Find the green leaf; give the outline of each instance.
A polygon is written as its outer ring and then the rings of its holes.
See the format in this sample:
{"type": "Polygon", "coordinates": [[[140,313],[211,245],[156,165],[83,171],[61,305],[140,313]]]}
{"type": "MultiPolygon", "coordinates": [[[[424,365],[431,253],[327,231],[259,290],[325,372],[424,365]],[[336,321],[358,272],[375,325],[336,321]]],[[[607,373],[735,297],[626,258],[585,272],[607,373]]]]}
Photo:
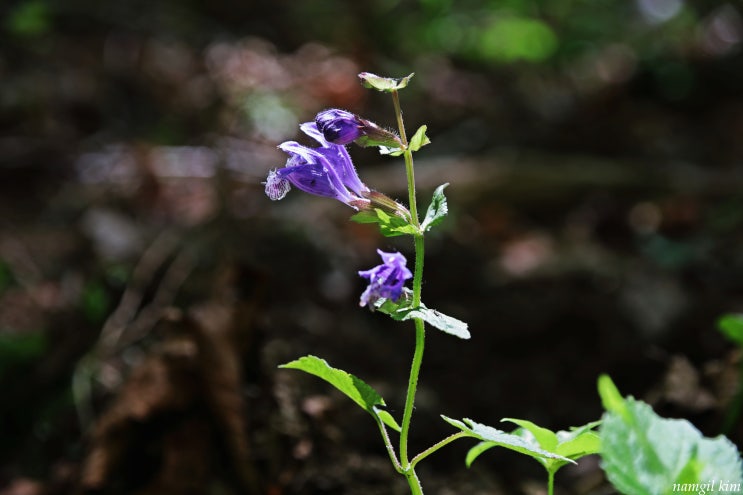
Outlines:
{"type": "Polygon", "coordinates": [[[627,419],[629,419],[624,400],[616,386],[608,375],[600,375],[598,379],[598,389],[604,409],[608,411],[620,414],[627,419]]]}
{"type": "Polygon", "coordinates": [[[446,183],[437,187],[433,194],[432,200],[428,208],[425,218],[421,225],[421,230],[425,232],[429,230],[433,227],[441,223],[448,213],[448,206],[446,198],[443,191],[450,184],[446,183]]]}
{"type": "Polygon", "coordinates": [[[738,345],[743,347],[743,315],[739,314],[729,314],[721,317],[718,321],[718,329],[729,339],[738,345]]]}
{"type": "MultiPolygon", "coordinates": [[[[388,315],[397,321],[404,321],[415,318],[421,319],[430,325],[444,332],[458,337],[464,339],[468,339],[472,336],[468,330],[468,325],[462,321],[444,314],[434,309],[429,309],[422,303],[417,307],[412,307],[410,297],[402,297],[399,302],[394,302],[384,298],[380,298],[375,304],[375,309],[388,315]]],[[[403,294],[409,295],[408,290],[403,294]]]]}
{"type": "MultiPolygon", "coordinates": [[[[507,433],[489,426],[477,423],[471,420],[466,418],[461,421],[442,416],[444,420],[453,426],[463,431],[472,437],[487,442],[491,442],[496,446],[503,447],[529,456],[537,459],[541,458],[556,459],[571,463],[575,462],[565,457],[547,451],[529,442],[520,436],[507,433]]],[[[481,452],[487,450],[484,446],[480,446],[481,452]]]]}
{"type": "MultiPolygon", "coordinates": [[[[600,440],[597,434],[591,429],[601,422],[594,422],[580,427],[574,428],[570,431],[559,431],[555,433],[548,429],[539,426],[530,421],[519,419],[506,418],[501,421],[513,422],[521,427],[512,433],[521,436],[526,440],[547,451],[575,461],[586,455],[598,453],[600,446],[600,440]]],[[[536,458],[549,472],[554,473],[567,463],[560,459],[536,458]]]]}
{"type": "Polygon", "coordinates": [[[664,419],[655,414],[648,404],[629,397],[622,400],[621,408],[614,407],[615,398],[604,402],[613,406],[604,415],[600,431],[602,466],[612,484],[622,493],[645,495],[662,495],[688,491],[698,491],[714,492],[714,487],[708,486],[714,482],[725,482],[734,485],[743,483],[743,464],[739,453],[734,444],[724,437],[706,438],[688,421],[676,419],[664,419]]]}
{"type": "Polygon", "coordinates": [[[396,215],[391,215],[379,208],[371,210],[361,211],[352,216],[350,220],[360,223],[378,223],[380,231],[385,237],[391,237],[403,235],[415,235],[419,232],[415,226],[405,219],[396,215]]]}
{"type": "Polygon", "coordinates": [[[404,320],[415,318],[420,318],[430,325],[444,332],[462,339],[470,339],[471,335],[468,329],[468,325],[462,321],[444,314],[434,309],[429,309],[422,304],[417,308],[412,309],[401,319],[404,320]]]}
{"type": "Polygon", "coordinates": [[[558,441],[557,435],[550,430],[539,426],[530,421],[526,420],[510,418],[503,418],[501,422],[511,422],[523,428],[531,433],[535,438],[540,447],[548,451],[553,451],[557,447],[558,441]]]}
{"type": "Polygon", "coordinates": [[[391,147],[380,145],[379,148],[379,153],[383,155],[393,156],[394,157],[401,156],[404,152],[403,148],[397,147],[391,147]]]}
{"type": "Polygon", "coordinates": [[[324,359],[309,355],[279,366],[280,368],[297,369],[316,376],[326,381],[350,398],[358,405],[391,428],[399,432],[401,428],[390,414],[382,409],[386,405],[381,396],[370,386],[357,377],[342,370],[331,367],[324,359]]]}
{"type": "Polygon", "coordinates": [[[588,431],[568,440],[562,441],[561,440],[554,452],[571,459],[576,460],[587,455],[596,454],[600,452],[601,444],[600,437],[595,431],[588,431]]]}
{"type": "Polygon", "coordinates": [[[430,140],[426,134],[427,126],[423,124],[416,132],[412,137],[409,142],[408,148],[413,152],[417,151],[425,145],[430,144],[430,140]]]}
{"type": "Polygon", "coordinates": [[[362,72],[357,76],[362,80],[362,84],[367,88],[374,89],[385,92],[392,92],[406,87],[414,75],[414,72],[405,77],[401,78],[392,78],[379,76],[368,72],[362,72]]]}
{"type": "Polygon", "coordinates": [[[491,442],[484,441],[479,443],[470,449],[466,455],[465,462],[466,465],[469,469],[476,458],[484,452],[490,449],[498,446],[498,444],[491,442]]]}

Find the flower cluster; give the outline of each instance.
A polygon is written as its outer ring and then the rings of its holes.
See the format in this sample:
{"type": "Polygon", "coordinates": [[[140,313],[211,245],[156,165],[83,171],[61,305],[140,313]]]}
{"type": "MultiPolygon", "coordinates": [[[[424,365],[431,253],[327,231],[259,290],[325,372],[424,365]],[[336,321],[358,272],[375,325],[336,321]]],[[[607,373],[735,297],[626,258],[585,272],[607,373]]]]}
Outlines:
{"type": "MultiPolygon", "coordinates": [[[[279,149],[290,155],[284,167],[269,172],[265,185],[265,192],[271,200],[282,200],[293,186],[309,194],[336,199],[357,210],[368,210],[374,207],[380,207],[403,218],[410,218],[410,212],[404,207],[383,194],[373,191],[361,181],[344,145],[355,141],[360,145],[399,144],[397,136],[358,116],[343,110],[331,109],[318,113],[315,122],[302,123],[299,128],[318,143],[318,147],[308,147],[291,140],[279,145],[279,149]]],[[[371,282],[361,297],[360,306],[372,306],[378,299],[385,298],[396,301],[400,298],[405,281],[413,277],[406,265],[406,258],[401,254],[378,251],[384,263],[366,271],[362,271],[358,274],[371,282]]]]}
{"type": "Polygon", "coordinates": [[[402,294],[404,283],[413,276],[411,272],[406,266],[406,259],[401,253],[388,253],[380,250],[376,250],[384,262],[369,270],[363,271],[358,271],[359,275],[369,280],[369,285],[360,297],[360,306],[372,306],[378,299],[385,298],[395,302],[399,300],[402,294]]]}

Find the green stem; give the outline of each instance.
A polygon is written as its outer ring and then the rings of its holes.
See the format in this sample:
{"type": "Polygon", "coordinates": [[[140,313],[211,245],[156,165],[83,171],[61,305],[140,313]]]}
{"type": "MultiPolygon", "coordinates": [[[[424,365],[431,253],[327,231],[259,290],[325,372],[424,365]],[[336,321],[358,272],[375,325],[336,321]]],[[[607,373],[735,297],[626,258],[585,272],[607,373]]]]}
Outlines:
{"type": "Polygon", "coordinates": [[[408,189],[410,211],[413,223],[416,227],[420,227],[417,209],[416,193],[413,160],[411,151],[407,148],[408,144],[399,99],[398,91],[393,91],[392,95],[402,146],[404,150],[404,156],[408,189]]]}
{"type": "Polygon", "coordinates": [[[403,473],[401,466],[396,456],[396,454],[390,438],[384,424],[381,420],[378,415],[375,414],[374,416],[378,425],[380,432],[382,436],[391,461],[397,472],[403,473]]]}
{"type": "MultiPolygon", "coordinates": [[[[425,338],[425,328],[422,319],[414,319],[416,334],[415,350],[411,366],[401,428],[400,443],[400,462],[402,470],[406,477],[413,495],[423,495],[422,488],[415,472],[414,467],[409,460],[408,445],[409,432],[415,400],[419,375],[423,357],[425,338]]],[[[415,264],[413,282],[413,307],[419,306],[421,302],[421,296],[424,253],[424,239],[420,229],[420,222],[418,217],[415,186],[414,167],[412,153],[409,149],[399,99],[398,93],[393,90],[392,95],[404,156],[409,199],[409,206],[413,224],[419,232],[414,236],[415,258],[415,264]]]]}
{"type": "Polygon", "coordinates": [[[411,462],[411,466],[413,467],[422,460],[435,452],[446,445],[460,438],[468,437],[469,435],[464,432],[458,432],[440,441],[427,449],[414,457],[411,462]]]}
{"type": "Polygon", "coordinates": [[[555,472],[550,470],[548,470],[548,495],[553,495],[554,491],[554,480],[555,472]]]}
{"type": "Polygon", "coordinates": [[[416,344],[409,379],[405,406],[401,428],[400,447],[401,466],[405,471],[411,467],[408,455],[408,440],[410,424],[413,411],[418,379],[423,356],[425,333],[423,322],[419,319],[415,319],[416,335],[416,344]]]}

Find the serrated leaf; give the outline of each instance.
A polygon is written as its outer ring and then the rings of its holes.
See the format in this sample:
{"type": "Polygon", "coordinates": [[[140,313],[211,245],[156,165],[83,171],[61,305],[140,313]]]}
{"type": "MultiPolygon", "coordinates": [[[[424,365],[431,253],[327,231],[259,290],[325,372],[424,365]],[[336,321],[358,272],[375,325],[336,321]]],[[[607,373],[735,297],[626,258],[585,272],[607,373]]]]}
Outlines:
{"type": "MultiPolygon", "coordinates": [[[[375,304],[375,309],[388,315],[397,321],[404,321],[415,318],[421,319],[431,326],[446,333],[456,336],[463,339],[469,339],[471,335],[468,329],[468,325],[462,321],[444,314],[434,309],[429,309],[423,303],[418,307],[411,307],[412,302],[410,297],[402,297],[397,303],[384,298],[379,298],[375,304]]],[[[409,291],[405,291],[404,295],[409,296],[409,291]]]]}
{"type": "Polygon", "coordinates": [[[539,426],[528,420],[509,418],[503,418],[501,422],[511,422],[523,428],[532,434],[540,447],[548,451],[554,451],[558,443],[558,439],[556,434],[550,430],[539,426]]]}
{"type": "Polygon", "coordinates": [[[374,89],[385,92],[390,92],[399,90],[405,88],[414,75],[414,72],[405,77],[401,78],[382,77],[368,72],[362,72],[357,76],[362,80],[362,84],[367,88],[374,89]]]}
{"type": "MultiPolygon", "coordinates": [[[[721,480],[733,484],[743,483],[743,466],[738,449],[726,437],[706,438],[688,421],[677,419],[665,419],[658,416],[648,404],[629,397],[622,400],[622,407],[609,410],[604,414],[600,430],[602,466],[612,484],[622,493],[644,495],[665,495],[687,490],[683,487],[697,484],[696,492],[703,485],[714,480],[721,480]]],[[[705,490],[712,492],[709,486],[705,490]]]]}
{"type": "Polygon", "coordinates": [[[424,146],[430,144],[430,140],[426,134],[427,126],[422,124],[411,138],[409,142],[408,148],[413,152],[417,151],[424,146]]]}
{"type": "Polygon", "coordinates": [[[351,217],[351,220],[360,223],[378,223],[380,231],[385,237],[391,237],[403,235],[414,235],[419,231],[416,227],[400,216],[395,215],[391,215],[379,208],[362,211],[357,213],[351,217]]]}
{"type": "Polygon", "coordinates": [[[453,426],[463,431],[472,437],[487,442],[491,442],[496,445],[502,447],[527,455],[534,458],[544,458],[561,460],[570,463],[575,463],[571,459],[546,451],[529,442],[520,436],[507,433],[489,426],[477,423],[471,420],[466,418],[461,421],[442,416],[443,419],[453,426]]]}
{"type": "Polygon", "coordinates": [[[446,198],[443,191],[450,184],[446,183],[437,187],[433,194],[432,200],[428,208],[425,218],[421,225],[421,230],[425,232],[429,230],[433,227],[441,223],[448,213],[448,206],[446,198]]]}
{"type": "MultiPolygon", "coordinates": [[[[575,461],[586,455],[597,453],[600,445],[599,436],[593,431],[589,430],[599,422],[592,423],[574,429],[570,431],[559,431],[555,433],[548,429],[539,426],[528,420],[506,418],[501,421],[513,422],[521,427],[512,433],[521,436],[531,443],[547,451],[575,461]]],[[[545,458],[536,458],[549,472],[554,473],[566,464],[564,460],[545,458]]]]}
{"type": "Polygon", "coordinates": [[[718,328],[725,336],[738,345],[743,347],[743,315],[737,314],[729,314],[721,317],[718,321],[718,328]]]}
{"type": "Polygon", "coordinates": [[[400,431],[400,427],[394,419],[388,412],[381,409],[386,404],[381,396],[370,386],[362,380],[351,374],[339,369],[331,367],[325,360],[311,355],[309,355],[279,366],[280,368],[297,369],[321,378],[332,385],[351,399],[362,408],[379,419],[392,429],[400,431]]]}
{"type": "Polygon", "coordinates": [[[406,313],[402,320],[414,318],[420,318],[430,325],[444,332],[462,339],[470,339],[471,335],[468,329],[467,323],[444,314],[434,309],[430,309],[421,304],[420,307],[412,309],[406,313]]]}

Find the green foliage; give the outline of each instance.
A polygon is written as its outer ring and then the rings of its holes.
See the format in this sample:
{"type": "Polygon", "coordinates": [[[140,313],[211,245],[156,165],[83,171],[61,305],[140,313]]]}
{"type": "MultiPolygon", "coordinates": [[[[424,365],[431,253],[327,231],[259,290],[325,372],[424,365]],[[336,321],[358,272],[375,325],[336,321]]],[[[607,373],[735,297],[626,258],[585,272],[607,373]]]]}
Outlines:
{"type": "Polygon", "coordinates": [[[714,491],[713,483],[743,484],[743,466],[740,455],[734,444],[722,435],[713,439],[705,437],[687,420],[665,419],[656,415],[648,404],[631,398],[622,398],[610,378],[604,375],[599,380],[599,392],[606,410],[600,430],[602,465],[611,483],[622,493],[633,495],[658,495],[671,494],[693,486],[710,492],[714,491]]]}
{"type": "Polygon", "coordinates": [[[18,4],[8,15],[4,23],[7,30],[15,35],[28,37],[40,35],[45,33],[50,29],[49,8],[45,2],[38,0],[30,0],[18,4]]]}
{"type": "Polygon", "coordinates": [[[537,19],[517,16],[506,16],[495,20],[480,32],[478,48],[481,55],[486,58],[507,62],[522,61],[537,62],[545,60],[552,56],[557,49],[558,40],[555,34],[547,24],[537,19]]]}
{"type": "MultiPolygon", "coordinates": [[[[422,124],[410,140],[407,148],[412,152],[417,151],[424,146],[430,144],[430,140],[426,134],[427,126],[422,124]]],[[[392,143],[371,143],[379,146],[379,150],[380,154],[394,157],[402,155],[406,149],[400,148],[399,141],[393,146],[386,145],[392,143]]]]}
{"type": "Polygon", "coordinates": [[[467,461],[468,467],[474,459],[483,451],[495,446],[503,447],[526,455],[536,459],[543,458],[551,459],[567,463],[575,463],[571,459],[544,449],[532,442],[528,441],[520,435],[510,434],[492,427],[478,423],[466,418],[461,421],[442,416],[445,421],[466,433],[470,437],[478,439],[486,444],[479,444],[474,448],[480,450],[471,455],[469,453],[467,461]]]}
{"type": "Polygon", "coordinates": [[[427,135],[426,136],[427,126],[422,124],[411,138],[409,142],[408,148],[413,152],[417,151],[424,146],[430,144],[431,142],[427,135]]]}
{"type": "Polygon", "coordinates": [[[392,416],[381,408],[385,406],[384,400],[373,388],[357,377],[342,370],[332,367],[323,359],[309,355],[280,366],[280,368],[297,369],[316,376],[324,380],[332,385],[377,419],[396,431],[400,431],[400,427],[392,416]]]}
{"type": "Polygon", "coordinates": [[[418,229],[407,220],[397,215],[391,215],[379,208],[375,208],[372,210],[360,211],[351,217],[351,220],[361,224],[373,223],[377,223],[382,234],[386,237],[393,237],[403,235],[417,235],[418,229]]]}
{"type": "Polygon", "coordinates": [[[739,314],[728,314],[721,317],[718,321],[718,328],[726,337],[739,346],[743,346],[743,315],[739,314]]]}
{"type": "MultiPolygon", "coordinates": [[[[468,339],[472,336],[468,330],[468,325],[462,321],[444,314],[436,310],[427,308],[423,303],[417,307],[411,307],[412,299],[409,297],[402,297],[399,302],[395,302],[382,298],[375,302],[375,309],[390,316],[397,321],[404,321],[415,318],[423,320],[431,326],[451,335],[464,339],[468,339]]],[[[403,293],[409,296],[409,290],[403,293]]]]}
{"type": "Polygon", "coordinates": [[[368,72],[363,72],[359,74],[359,76],[364,87],[384,92],[393,92],[405,88],[414,75],[414,72],[405,77],[401,78],[382,77],[368,72]]]}
{"type": "Polygon", "coordinates": [[[433,194],[432,200],[428,208],[425,218],[421,225],[421,230],[425,232],[429,230],[436,225],[440,224],[448,213],[448,206],[446,198],[443,191],[450,184],[446,183],[437,187],[433,194]]]}
{"type": "MultiPolygon", "coordinates": [[[[550,495],[554,492],[554,475],[560,468],[569,463],[573,463],[584,456],[598,453],[600,446],[600,439],[597,433],[592,430],[601,422],[593,422],[580,427],[573,428],[569,431],[559,431],[555,433],[548,429],[538,426],[530,421],[510,418],[506,418],[501,421],[516,423],[519,427],[511,435],[520,438],[531,447],[533,452],[523,452],[537,460],[546,470],[548,474],[548,491],[550,495]],[[536,455],[534,453],[548,452],[552,456],[536,455]]],[[[503,445],[493,441],[487,440],[481,442],[469,450],[466,457],[466,464],[469,468],[476,458],[484,452],[494,447],[503,445]]]]}

